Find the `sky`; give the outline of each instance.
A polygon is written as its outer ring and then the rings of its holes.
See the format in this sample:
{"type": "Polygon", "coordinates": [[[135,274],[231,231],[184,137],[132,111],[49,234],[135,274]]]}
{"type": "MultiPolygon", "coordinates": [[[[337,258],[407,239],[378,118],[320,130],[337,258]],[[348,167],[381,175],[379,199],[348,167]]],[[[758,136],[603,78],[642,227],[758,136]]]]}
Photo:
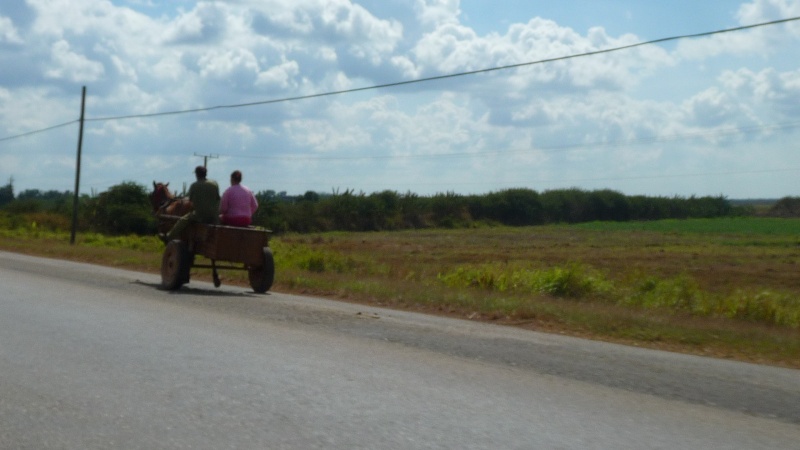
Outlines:
{"type": "Polygon", "coordinates": [[[800,0],[707,1],[573,0],[240,0],[199,2],[182,0],[3,0],[0,4],[0,186],[12,180],[16,194],[28,189],[74,191],[83,87],[87,88],[78,192],[94,195],[123,182],[168,182],[179,191],[194,180],[193,167],[204,164],[224,189],[233,170],[243,171],[243,184],[257,192],[271,190],[290,194],[394,191],[428,196],[439,193],[482,194],[509,189],[611,189],[629,195],[671,196],[723,196],[733,199],[797,197],[800,162],[800,21],[615,49],[656,40],[724,30],[800,16],[800,0]],[[515,67],[450,77],[507,66],[515,67]]]}

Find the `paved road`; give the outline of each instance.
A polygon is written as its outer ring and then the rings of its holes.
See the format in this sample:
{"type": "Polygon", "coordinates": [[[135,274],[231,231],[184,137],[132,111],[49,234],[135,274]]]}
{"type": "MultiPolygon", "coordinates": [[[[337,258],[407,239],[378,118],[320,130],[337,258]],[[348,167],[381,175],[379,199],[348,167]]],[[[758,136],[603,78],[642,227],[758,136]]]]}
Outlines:
{"type": "Polygon", "coordinates": [[[800,371],[782,369],[638,349],[495,326],[279,294],[257,295],[242,289],[193,282],[177,293],[157,290],[158,278],[152,275],[0,253],[0,449],[223,449],[227,448],[458,449],[583,449],[632,448],[795,449],[800,441],[800,371]]]}

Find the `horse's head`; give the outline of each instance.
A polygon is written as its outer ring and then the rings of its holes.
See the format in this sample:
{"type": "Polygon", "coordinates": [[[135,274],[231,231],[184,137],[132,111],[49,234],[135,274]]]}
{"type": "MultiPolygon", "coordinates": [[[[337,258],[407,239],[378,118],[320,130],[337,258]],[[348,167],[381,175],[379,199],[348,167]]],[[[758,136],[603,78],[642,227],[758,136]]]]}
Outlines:
{"type": "Polygon", "coordinates": [[[191,201],[185,197],[177,197],[170,192],[168,188],[169,183],[161,183],[153,181],[154,190],[150,195],[150,199],[153,212],[156,215],[165,214],[175,216],[181,216],[191,211],[193,208],[191,201]]]}
{"type": "Polygon", "coordinates": [[[153,181],[153,185],[154,189],[150,195],[150,199],[153,212],[155,213],[174,198],[174,195],[169,191],[168,186],[169,182],[165,183],[157,182],[153,181]]]}

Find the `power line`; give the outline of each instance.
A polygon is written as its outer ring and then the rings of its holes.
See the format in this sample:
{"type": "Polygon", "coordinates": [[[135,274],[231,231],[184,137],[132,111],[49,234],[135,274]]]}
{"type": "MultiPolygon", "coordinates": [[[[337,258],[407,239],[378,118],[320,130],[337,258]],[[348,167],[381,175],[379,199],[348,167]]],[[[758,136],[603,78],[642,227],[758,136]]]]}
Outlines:
{"type": "MultiPolygon", "coordinates": [[[[203,112],[225,109],[241,108],[302,100],[332,96],[402,86],[505,70],[548,63],[621,51],[633,48],[684,39],[691,39],[787,23],[800,20],[800,16],[725,29],[693,34],[680,35],[640,42],[623,46],[571,55],[540,60],[436,76],[369,86],[357,88],[313,94],[237,104],[226,105],[144,114],[136,114],[85,119],[86,122],[94,122],[120,120],[139,118],[147,118],[203,112]]],[[[73,121],[50,127],[4,138],[0,138],[1,142],[51,130],[78,122],[78,119],[73,121]]]]}
{"type": "Polygon", "coordinates": [[[683,39],[690,39],[780,24],[800,20],[800,16],[715,31],[662,38],[613,48],[559,57],[463,72],[396,82],[322,93],[237,104],[208,107],[157,113],[106,117],[86,119],[88,121],[104,121],[156,117],[161,116],[213,111],[214,110],[239,108],[295,101],[360,92],[427,82],[492,72],[505,70],[601,54],[615,52],[632,48],[683,39]]]}
{"type": "Polygon", "coordinates": [[[28,136],[46,132],[55,129],[67,126],[79,122],[77,119],[72,121],[57,125],[24,133],[3,138],[0,138],[0,142],[11,140],[28,136]]]}

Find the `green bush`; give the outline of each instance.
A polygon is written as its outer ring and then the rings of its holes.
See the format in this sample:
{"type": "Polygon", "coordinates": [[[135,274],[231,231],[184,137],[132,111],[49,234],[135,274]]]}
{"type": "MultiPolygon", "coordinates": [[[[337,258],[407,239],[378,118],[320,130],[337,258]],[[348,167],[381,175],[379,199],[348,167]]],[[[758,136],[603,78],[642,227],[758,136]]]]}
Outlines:
{"type": "Polygon", "coordinates": [[[738,291],[731,294],[712,294],[702,291],[697,282],[687,275],[682,275],[669,279],[662,279],[650,276],[638,281],[633,288],[632,293],[622,298],[619,303],[626,305],[648,308],[661,308],[688,313],[698,316],[731,318],[773,325],[788,326],[796,328],[800,326],[800,300],[793,295],[767,291],[752,293],[738,291]]]}
{"type": "Polygon", "coordinates": [[[641,280],[634,286],[632,294],[624,298],[621,303],[649,308],[665,308],[693,313],[700,313],[707,312],[707,296],[699,287],[696,281],[686,275],[681,275],[670,279],[662,279],[650,276],[641,280]]]}
{"type": "Polygon", "coordinates": [[[97,198],[89,200],[90,206],[89,211],[91,222],[97,231],[120,235],[133,234],[145,235],[155,233],[155,220],[152,214],[147,191],[145,187],[133,182],[125,182],[111,187],[108,191],[101,193],[97,198]]]}
{"type": "Polygon", "coordinates": [[[349,273],[357,270],[362,266],[351,257],[347,256],[343,256],[335,252],[324,250],[315,249],[308,245],[303,243],[288,243],[284,241],[273,240],[270,245],[275,253],[276,264],[279,268],[283,268],[287,269],[294,268],[316,273],[322,273],[331,271],[337,273],[349,273]]]}
{"type": "Polygon", "coordinates": [[[792,327],[796,328],[800,327],[800,299],[792,295],[768,291],[762,291],[755,293],[737,292],[722,300],[719,308],[724,316],[744,320],[792,327]]]}
{"type": "Polygon", "coordinates": [[[784,197],[777,201],[768,211],[767,215],[775,217],[800,217],[800,197],[784,197]]]}
{"type": "Polygon", "coordinates": [[[613,284],[598,273],[590,270],[579,264],[569,264],[563,267],[557,267],[539,270],[520,268],[513,268],[499,264],[488,264],[475,266],[461,266],[447,273],[439,274],[439,281],[450,287],[468,288],[472,287],[491,290],[499,292],[509,292],[521,294],[547,294],[556,297],[564,297],[578,299],[595,295],[603,295],[613,290],[613,284]]]}

